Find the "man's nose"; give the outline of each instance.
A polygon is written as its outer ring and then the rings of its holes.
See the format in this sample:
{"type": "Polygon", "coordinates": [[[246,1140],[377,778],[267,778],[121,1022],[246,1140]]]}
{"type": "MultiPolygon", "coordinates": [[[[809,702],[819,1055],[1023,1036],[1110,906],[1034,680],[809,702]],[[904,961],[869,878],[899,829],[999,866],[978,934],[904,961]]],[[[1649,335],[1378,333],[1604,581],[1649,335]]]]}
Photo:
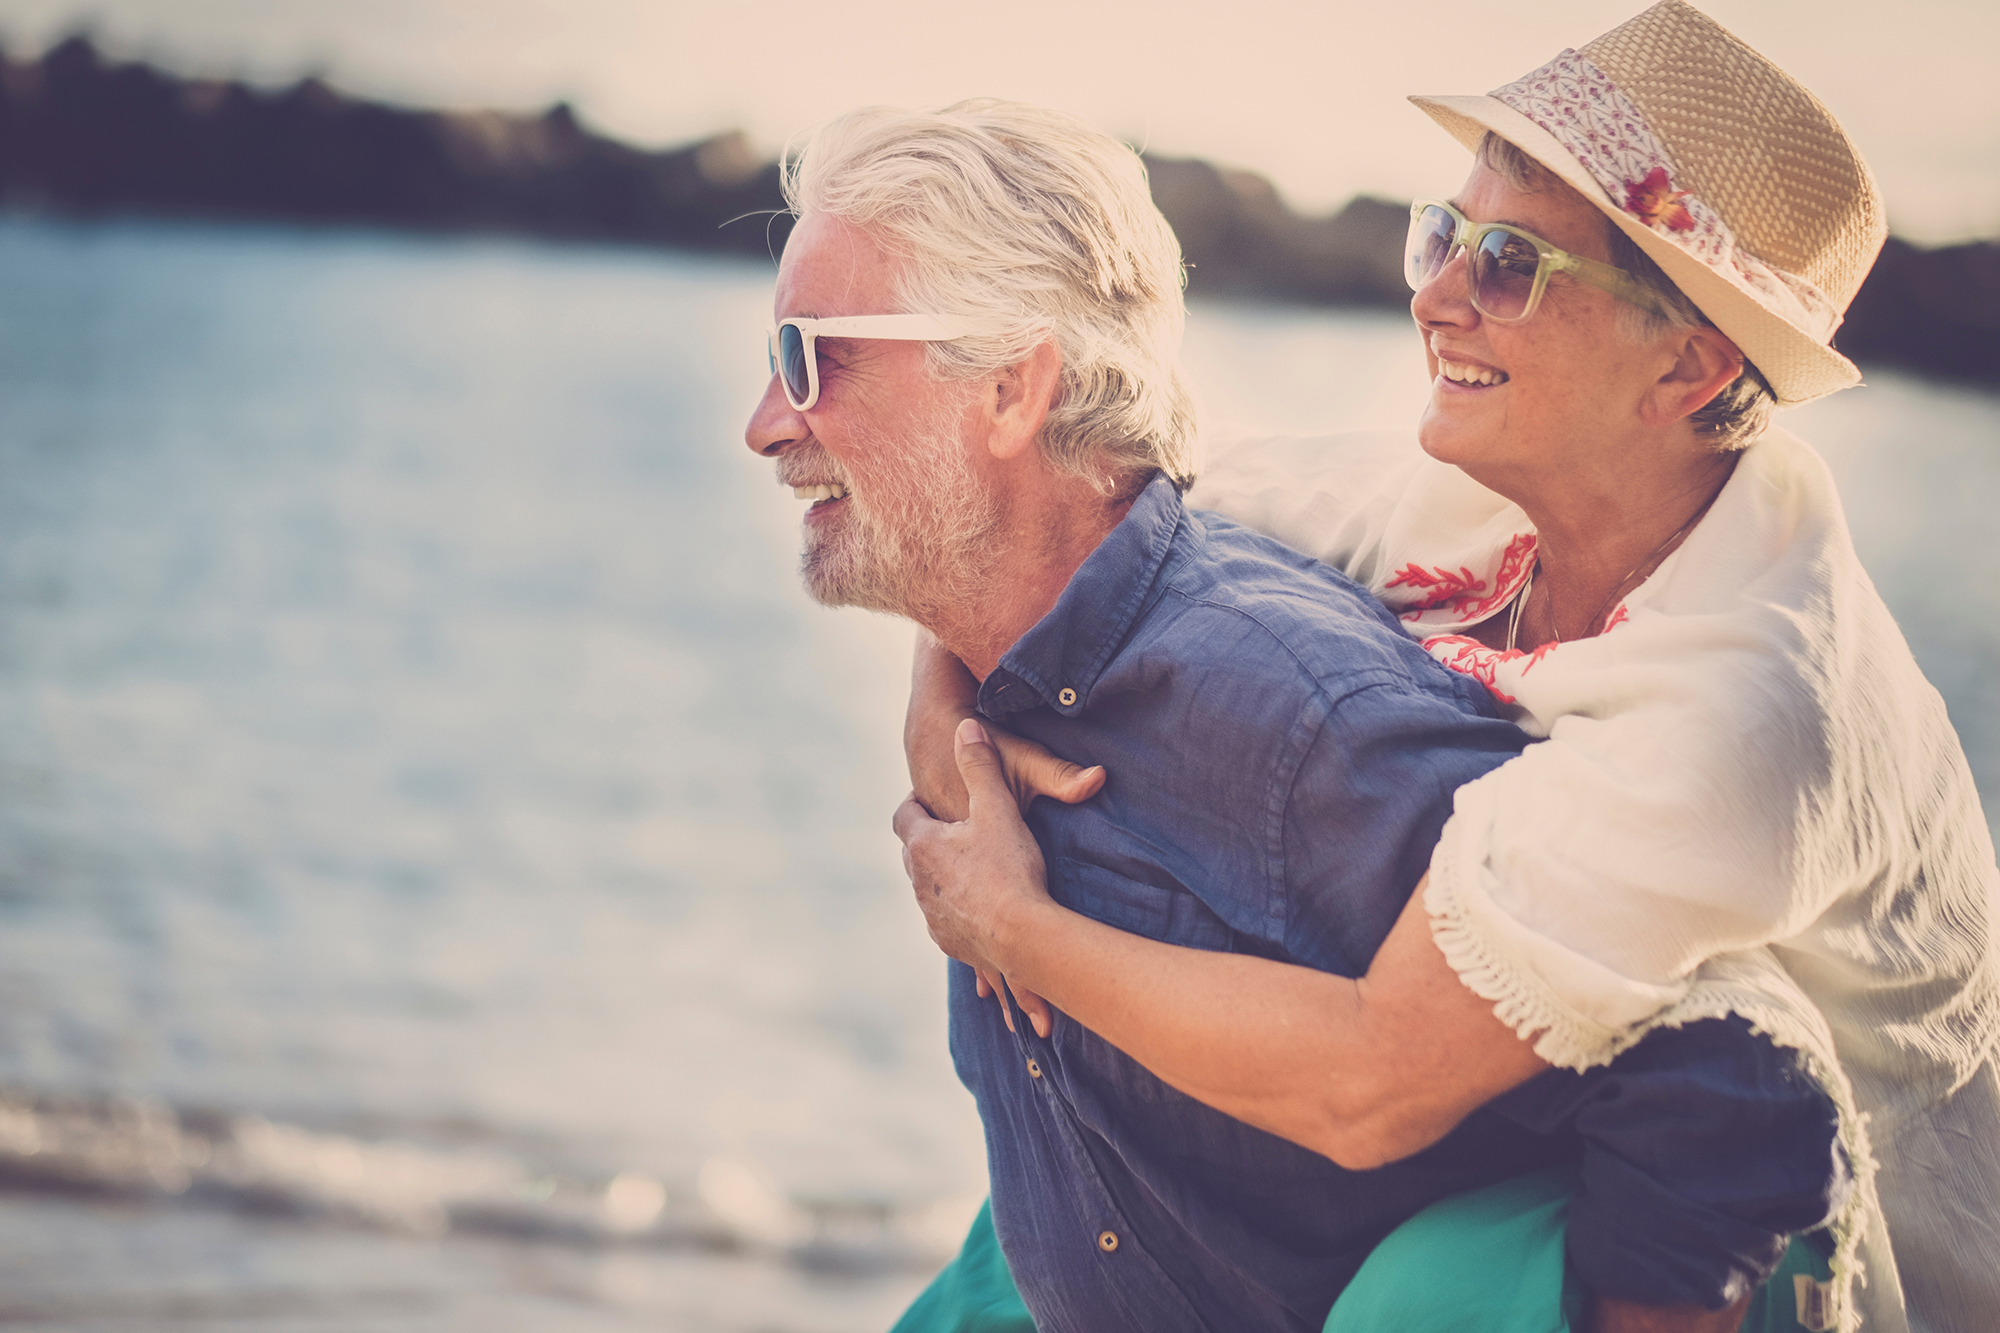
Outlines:
{"type": "Polygon", "coordinates": [[[1445,266],[1413,293],[1411,303],[1412,316],[1420,326],[1428,328],[1468,326],[1477,321],[1478,315],[1469,298],[1469,266],[1466,252],[1461,248],[1445,266]]]}
{"type": "Polygon", "coordinates": [[[785,394],[779,376],[773,372],[766,390],[753,412],[745,431],[745,440],[750,449],[761,457],[777,457],[789,446],[805,438],[809,431],[802,414],[793,409],[785,394]]]}

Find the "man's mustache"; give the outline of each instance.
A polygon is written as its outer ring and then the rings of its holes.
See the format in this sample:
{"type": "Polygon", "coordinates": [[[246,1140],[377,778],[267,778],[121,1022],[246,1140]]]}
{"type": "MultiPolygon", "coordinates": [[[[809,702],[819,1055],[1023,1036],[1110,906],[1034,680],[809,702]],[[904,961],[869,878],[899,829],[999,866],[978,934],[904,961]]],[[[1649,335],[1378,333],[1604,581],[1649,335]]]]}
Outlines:
{"type": "Polygon", "coordinates": [[[815,446],[806,450],[790,449],[776,461],[776,475],[778,483],[783,486],[797,486],[827,483],[837,483],[852,491],[850,479],[843,468],[822,448],[815,446]]]}

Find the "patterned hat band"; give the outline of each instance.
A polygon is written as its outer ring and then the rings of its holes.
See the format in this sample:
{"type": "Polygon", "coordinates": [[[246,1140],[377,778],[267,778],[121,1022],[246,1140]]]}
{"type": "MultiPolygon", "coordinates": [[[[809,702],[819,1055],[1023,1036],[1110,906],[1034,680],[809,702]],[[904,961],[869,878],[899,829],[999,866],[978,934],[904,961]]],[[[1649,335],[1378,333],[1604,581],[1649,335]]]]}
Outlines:
{"type": "Polygon", "coordinates": [[[1743,249],[1719,214],[1690,192],[1673,188],[1677,174],[1666,150],[1633,103],[1602,70],[1575,50],[1566,50],[1538,70],[1489,94],[1551,134],[1589,173],[1613,203],[1679,249],[1753,295],[1768,310],[1825,344],[1841,321],[1841,313],[1819,288],[1803,278],[1768,265],[1743,249]]]}

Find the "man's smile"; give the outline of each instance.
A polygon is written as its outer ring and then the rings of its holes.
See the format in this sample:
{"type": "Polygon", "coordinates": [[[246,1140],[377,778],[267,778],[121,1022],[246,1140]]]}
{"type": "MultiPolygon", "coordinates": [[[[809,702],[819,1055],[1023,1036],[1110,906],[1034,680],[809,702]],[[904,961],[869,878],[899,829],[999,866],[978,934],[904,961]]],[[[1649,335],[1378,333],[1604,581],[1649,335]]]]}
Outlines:
{"type": "Polygon", "coordinates": [[[836,481],[791,486],[794,498],[810,502],[806,517],[808,522],[825,518],[842,505],[851,492],[845,484],[836,481]]]}
{"type": "Polygon", "coordinates": [[[823,483],[814,485],[796,485],[792,488],[795,499],[810,500],[817,502],[843,499],[850,493],[845,485],[838,483],[823,483]]]}

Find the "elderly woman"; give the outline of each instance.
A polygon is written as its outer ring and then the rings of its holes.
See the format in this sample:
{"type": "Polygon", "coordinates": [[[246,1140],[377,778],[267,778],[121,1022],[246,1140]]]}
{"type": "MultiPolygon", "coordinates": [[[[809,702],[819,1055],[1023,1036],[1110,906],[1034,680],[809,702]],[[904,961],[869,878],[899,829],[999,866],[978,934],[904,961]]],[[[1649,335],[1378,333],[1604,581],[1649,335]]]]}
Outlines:
{"type": "MultiPolygon", "coordinates": [[[[1734,1014],[1792,1050],[1837,1106],[1857,1185],[1836,1223],[1834,1317],[1844,1329],[2000,1328],[2000,972],[1991,935],[2000,886],[1987,827],[1955,734],[1853,552],[1826,469],[1804,444],[1767,424],[1770,406],[1810,401],[1860,378],[1828,342],[1885,233],[1873,180],[1831,115],[1794,81],[1679,0],[1671,0],[1489,96],[1414,99],[1478,157],[1456,197],[1414,206],[1408,257],[1414,312],[1434,379],[1415,457],[1356,440],[1269,445],[1225,455],[1190,497],[1340,567],[1382,597],[1438,660],[1483,682],[1542,743],[1465,788],[1405,914],[1360,982],[1244,955],[1192,951],[1124,934],[1054,902],[993,755],[969,725],[970,681],[956,663],[920,653],[910,732],[920,797],[937,813],[960,813],[959,771],[971,790],[972,818],[943,825],[908,803],[897,820],[934,939],[1014,994],[1045,1033],[1043,998],[1198,1100],[1348,1164],[1391,1161],[1432,1143],[1472,1109],[1549,1068],[1602,1066],[1653,1030],[1734,1014]]],[[[998,732],[1016,791],[1086,799],[1101,774],[1035,780],[1036,757],[998,732]]]]}

